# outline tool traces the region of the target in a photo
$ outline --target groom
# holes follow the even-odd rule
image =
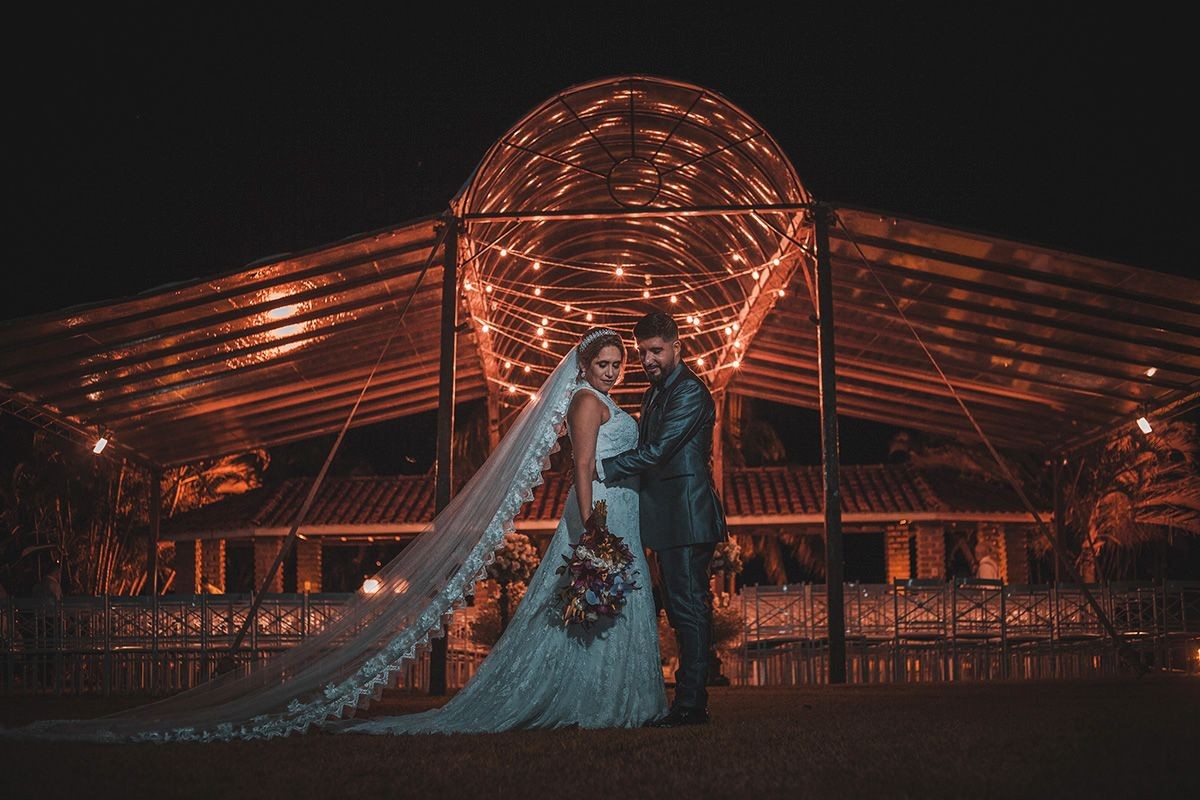
[[[597,469],[599,480],[616,481],[632,475],[640,475],[640,522],[642,543],[656,551],[662,575],[664,604],[678,643],[679,658],[674,699],[669,713],[655,724],[661,728],[708,722],[706,681],[710,642],[711,603],[709,569],[716,543],[726,539],[726,519],[714,485],[711,465],[716,406],[704,382],[682,363],[677,324],[664,312],[652,312],[641,319],[633,329],[642,364],[651,384],[643,399],[639,425],[639,447],[602,460]]]

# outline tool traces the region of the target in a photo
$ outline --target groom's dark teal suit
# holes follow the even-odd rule
[[[711,603],[709,568],[715,544],[727,538],[725,515],[715,487],[711,466],[716,407],[707,386],[681,360],[659,385],[652,384],[643,398],[639,427],[639,447],[601,460],[602,479],[613,482],[632,475],[640,476],[640,518],[642,542],[657,552],[663,575],[663,601],[679,644],[679,662],[673,706],[684,708],[707,708],[706,680],[710,637]]]

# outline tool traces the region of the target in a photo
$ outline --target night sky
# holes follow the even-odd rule
[[[688,5],[606,3],[584,11],[574,4],[528,8],[523,17],[433,4],[424,15],[358,16],[354,8],[292,21],[286,14],[239,10],[235,17],[160,11],[54,12],[10,32],[4,56],[9,86],[9,281],[0,320],[133,294],[438,212],[466,180],[489,146],[525,113],[556,92],[593,79],[640,72],[703,85],[744,109],[776,138],[813,196],[933,220],[1153,269],[1190,275],[1184,181],[1192,175],[1191,65],[1183,27],[1149,14],[1120,18],[1016,4],[938,6],[890,2],[884,11],[798,11],[750,16],[750,4],[725,4],[720,15]],[[878,442],[881,429],[844,427],[844,449],[857,440]],[[809,461],[812,448],[799,439],[794,460]]]

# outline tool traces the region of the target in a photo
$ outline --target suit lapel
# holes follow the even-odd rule
[[[663,406],[670,389],[679,379],[687,367],[681,362],[656,390],[653,384],[647,391],[644,397],[639,429],[640,441],[645,441],[649,436],[652,426]]]
[[[641,412],[639,416],[639,442],[646,442],[649,425],[649,417],[651,405],[651,399],[654,394],[655,388],[652,384],[647,390],[644,395],[641,408]]]

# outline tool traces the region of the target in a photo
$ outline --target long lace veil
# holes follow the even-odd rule
[[[176,695],[112,715],[88,720],[48,720],[0,732],[5,737],[99,741],[201,741],[269,738],[305,731],[314,723],[350,715],[379,695],[391,676],[435,636],[444,635],[445,626],[495,556],[521,507],[530,500],[557,445],[572,395],[579,386],[575,347],[571,349],[528,403],[493,453],[451,502],[401,553],[378,572],[379,591],[355,594],[342,615],[317,634],[246,673],[231,672]]]

